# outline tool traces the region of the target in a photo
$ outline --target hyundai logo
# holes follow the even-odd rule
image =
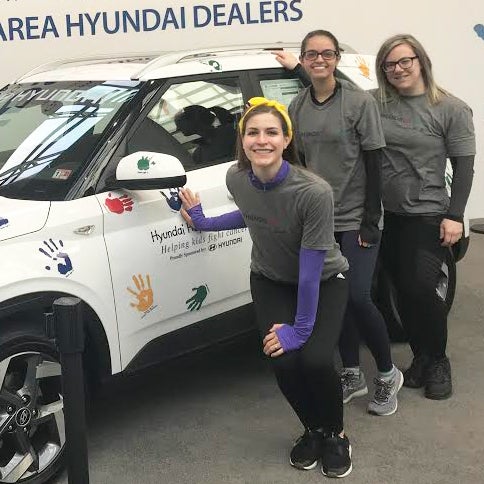
[[[24,427],[29,424],[29,423],[31,419],[31,413],[29,409],[27,408],[22,408],[17,412],[16,417],[16,422],[19,427]]]

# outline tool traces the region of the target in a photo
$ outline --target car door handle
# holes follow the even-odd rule
[[[95,228],[95,225],[87,225],[78,228],[74,230],[74,233],[80,235],[90,235],[94,232]]]

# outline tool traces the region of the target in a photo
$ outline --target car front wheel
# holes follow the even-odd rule
[[[53,345],[40,336],[15,335],[0,336],[0,483],[17,483],[40,484],[49,480],[62,466],[65,442],[64,416],[61,383],[61,367]]]

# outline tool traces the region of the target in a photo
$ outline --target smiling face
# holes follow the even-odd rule
[[[422,74],[420,63],[418,58],[414,58],[411,67],[403,68],[398,64],[395,65],[395,70],[385,73],[388,82],[396,89],[399,94],[411,96],[418,95],[425,93],[426,89],[425,83]],[[389,53],[385,59],[384,63],[393,62],[397,62],[402,59],[415,57],[416,55],[415,51],[407,44],[400,44],[393,48]]]
[[[332,80],[334,76],[334,72],[339,61],[339,57],[329,60],[325,59],[324,60],[320,54],[315,60],[306,60],[303,54],[299,60],[313,82]],[[317,35],[309,38],[304,46],[304,52],[313,51],[321,52],[327,50],[336,51],[337,49],[332,39],[326,36],[321,35]]]
[[[242,146],[245,154],[251,163],[252,169],[257,177],[264,182],[272,180],[277,173],[282,163],[282,156],[284,149],[289,145],[289,138],[284,135],[281,119],[273,113],[260,113],[252,116],[247,120],[245,127],[245,131],[242,138]]]

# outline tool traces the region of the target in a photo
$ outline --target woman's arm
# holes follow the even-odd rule
[[[325,250],[318,250],[301,248],[299,259],[299,276],[298,287],[297,308],[294,325],[282,324],[275,324],[264,339],[264,353],[272,357],[276,357],[285,352],[296,350],[303,346],[310,336],[312,332],[316,317],[319,301],[319,290],[326,252]]]
[[[283,50],[271,51],[274,56],[275,54],[276,59],[285,69],[291,73],[295,74],[301,81],[306,88],[312,84],[308,75],[294,54]]]
[[[180,199],[182,200],[183,206],[180,212],[185,221],[197,230],[202,231],[216,231],[240,228],[245,228],[246,224],[240,211],[238,210],[214,217],[205,217],[201,206],[199,194],[193,194],[189,188],[182,188],[180,191]]]
[[[450,203],[448,211],[441,223],[440,228],[440,237],[444,246],[450,246],[457,242],[462,237],[463,229],[463,217],[468,198],[471,190],[474,172],[473,166],[474,164],[474,155],[465,156],[451,157],[450,159],[453,170]]]

